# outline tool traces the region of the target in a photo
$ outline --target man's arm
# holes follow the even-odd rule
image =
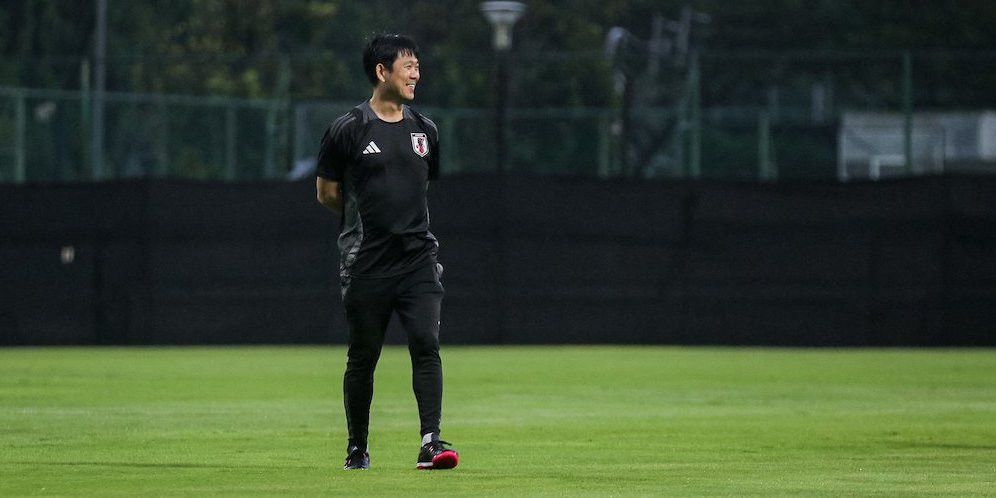
[[[316,181],[317,197],[319,202],[337,214],[341,214],[343,204],[340,185],[338,182],[327,180],[319,176]]]

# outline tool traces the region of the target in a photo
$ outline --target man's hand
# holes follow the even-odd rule
[[[337,214],[341,214],[343,204],[340,185],[339,182],[330,181],[320,177],[318,177],[316,182],[317,196],[319,202]]]

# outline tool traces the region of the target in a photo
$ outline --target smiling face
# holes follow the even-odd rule
[[[377,65],[378,86],[387,93],[394,95],[403,100],[412,101],[415,96],[415,88],[420,78],[419,67],[419,62],[416,56],[409,52],[402,52],[398,56],[388,69],[383,63]]]

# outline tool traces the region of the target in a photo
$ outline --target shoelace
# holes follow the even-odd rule
[[[445,451],[450,450],[449,446],[453,446],[449,442],[442,440],[437,440],[429,443],[431,449],[435,451]]]

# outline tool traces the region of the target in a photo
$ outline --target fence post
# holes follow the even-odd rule
[[[902,85],[902,91],[904,122],[904,143],[905,171],[907,175],[912,175],[913,171],[912,136],[913,128],[912,117],[912,59],[910,50],[906,50],[903,54],[902,63],[903,68]]]
[[[263,178],[271,178],[274,176],[275,164],[275,148],[277,121],[276,102],[271,100],[267,103],[266,110],[266,116],[264,158],[264,165]]]
[[[171,165],[169,155],[170,124],[169,113],[169,109],[165,102],[164,97],[160,94],[155,97],[156,120],[158,131],[155,142],[156,154],[156,176],[161,177],[168,177],[171,173]]]
[[[15,117],[16,121],[15,136],[15,155],[13,179],[15,183],[24,183],[26,180],[26,113],[25,94],[23,89],[17,89],[15,96]]]
[[[80,75],[80,118],[81,140],[80,168],[78,178],[81,179],[86,177],[86,172],[92,171],[92,166],[90,162],[91,131],[91,103],[90,74],[91,72],[89,59],[84,57],[81,62]]]
[[[607,178],[611,176],[612,161],[611,158],[611,151],[612,143],[610,139],[611,133],[611,113],[604,111],[600,111],[598,117],[597,123],[598,145],[598,176],[601,178]]]
[[[98,181],[104,179],[106,171],[104,153],[104,145],[105,131],[104,120],[106,81],[106,40],[107,6],[106,0],[96,0],[96,27],[94,53],[96,67],[95,76],[92,114],[91,155],[93,178]]]
[[[456,118],[452,111],[445,113],[442,122],[443,127],[441,143],[446,144],[447,150],[442,156],[442,160],[446,167],[445,173],[458,172],[454,169],[455,163],[450,158],[458,157],[458,144],[455,138]],[[444,171],[443,164],[440,164],[441,173]]]
[[[701,116],[700,73],[699,58],[697,52],[693,52],[691,59],[691,77],[690,126],[690,141],[689,164],[690,174],[692,178],[697,178],[701,176]]]
[[[225,178],[230,181],[235,180],[237,175],[236,150],[237,131],[236,128],[236,108],[230,100],[226,107],[225,116],[225,160],[226,164],[225,173]]]
[[[286,114],[289,107],[289,93],[291,77],[291,69],[289,56],[282,54],[278,58],[277,81],[274,98],[268,102],[267,109],[266,125],[267,133],[265,145],[264,172],[264,178],[276,178],[277,150],[286,151],[285,145],[289,140],[287,136],[291,128],[285,124],[288,119]],[[279,123],[282,114],[283,123]]]
[[[772,181],[777,180],[777,171],[773,156],[770,117],[768,111],[760,111],[758,118],[758,176],[761,181]]]

